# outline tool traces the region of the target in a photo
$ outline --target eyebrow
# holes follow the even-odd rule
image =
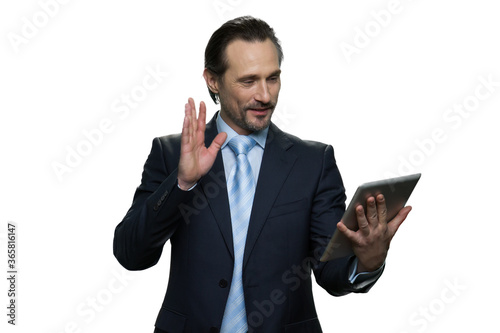
[[[251,75],[247,75],[240,78],[239,77],[239,81],[252,80],[254,80],[258,78],[258,75],[252,74]],[[275,76],[279,76],[281,73],[281,69],[279,69],[275,71],[268,76],[269,77]]]

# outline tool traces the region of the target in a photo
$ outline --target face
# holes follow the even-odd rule
[[[239,134],[247,135],[255,131],[261,130],[269,126],[272,114],[276,106],[281,84],[279,63],[277,50],[270,39],[263,42],[248,42],[240,40],[235,40],[228,45],[226,51],[228,66],[222,80],[212,77],[206,69],[204,75],[207,83],[213,92],[218,93],[221,105],[221,116],[226,123]]]

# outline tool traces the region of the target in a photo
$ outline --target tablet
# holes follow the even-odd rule
[[[370,196],[374,197],[380,193],[384,195],[386,203],[388,221],[391,221],[405,205],[417,183],[420,178],[421,173],[371,182],[360,185],[354,195],[342,218],[343,223],[350,229],[354,231],[358,229],[358,225],[354,208],[361,204],[366,212],[366,201]],[[338,230],[336,230],[320,260],[323,262],[353,254],[350,241]]]

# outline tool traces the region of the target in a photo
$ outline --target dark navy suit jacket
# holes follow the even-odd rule
[[[316,142],[304,141],[283,132],[271,123],[262,160],[249,226],[244,256],[243,280],[249,332],[322,332],[313,302],[311,275],[312,270],[317,282],[330,294],[338,296],[353,292],[367,292],[374,283],[357,290],[349,281],[348,274],[353,258],[344,258],[324,263],[318,261],[346,207],[344,189],[331,146]],[[192,191],[184,192],[177,187],[177,169],[180,151],[180,135],[172,135],[154,139],[151,152],[145,164],[141,183],[135,193],[132,205],[121,223],[115,228],[114,253],[119,262],[128,270],[143,270],[156,264],[167,241],[171,242],[171,265],[167,291],[156,322],[156,332],[217,332],[221,324],[233,271],[233,242],[229,206],[221,151],[209,173],[203,177]],[[217,133],[215,117],[206,125],[206,146],[210,144]]]

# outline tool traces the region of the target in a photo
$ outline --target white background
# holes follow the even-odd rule
[[[18,245],[17,327],[7,325],[7,280],[0,283],[1,330],[11,332],[151,332],[167,286],[170,248],[167,244],[159,264],[143,272],[126,272],[112,255],[113,231],[129,207],[154,137],[180,131],[184,104],[189,96],[207,102],[210,116],[218,109],[210,100],[202,78],[204,48],[212,32],[228,19],[249,14],[270,22],[281,40],[285,54],[280,102],[274,118],[281,128],[298,136],[332,144],[350,199],[358,183],[420,171],[423,176],[409,202],[414,208],[393,241],[383,277],[368,294],[334,298],[315,286],[317,311],[325,332],[498,332],[498,233],[498,163],[500,87],[498,5],[488,0],[462,1],[269,1],[232,0],[210,1],[71,1],[3,1],[0,7],[0,81],[1,205],[0,216],[1,266],[7,276],[6,235],[8,221],[17,223]],[[129,114],[113,112],[121,96],[139,90],[148,68],[169,73]],[[95,144],[86,147],[84,131],[93,131],[106,118],[113,125]],[[53,165],[65,165],[70,149],[87,148],[86,155],[58,176]],[[348,44],[357,51],[349,55],[341,50]],[[452,111],[455,104],[465,110],[462,116]],[[480,79],[492,81],[489,90]]]

